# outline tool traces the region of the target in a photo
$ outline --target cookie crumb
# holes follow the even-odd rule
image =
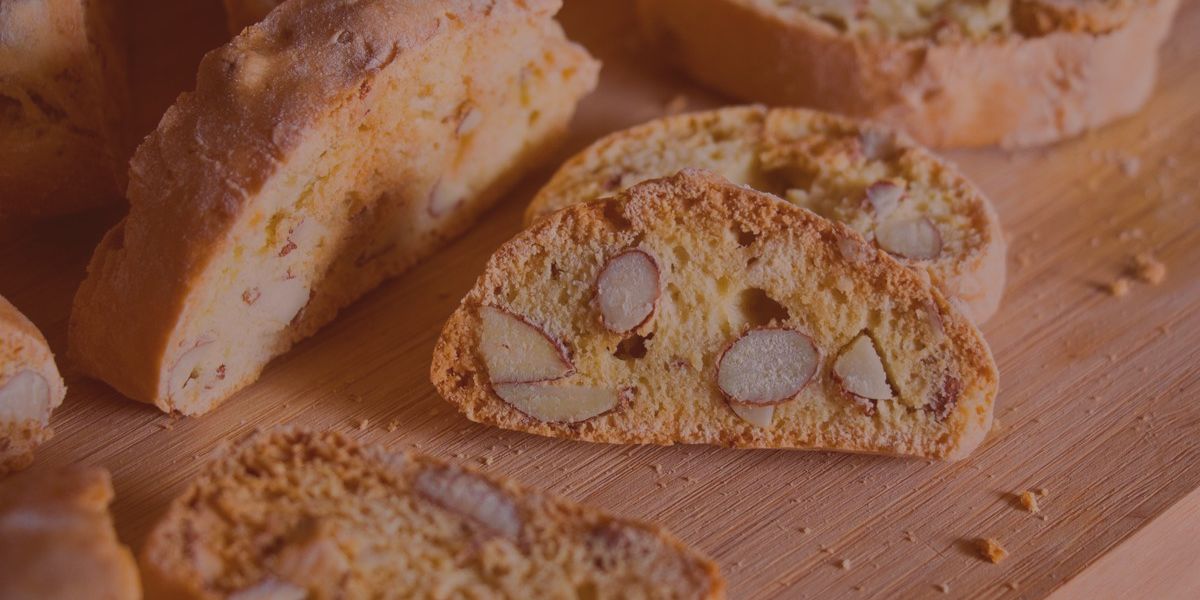
[[[992,563],[997,564],[1004,560],[1008,556],[1008,552],[1003,547],[997,539],[993,538],[980,538],[977,543],[981,556]]]
[[[661,475],[663,474],[663,467],[660,463],[656,463],[650,466],[654,470],[656,474]]]
[[[1137,279],[1143,282],[1155,285],[1161,284],[1165,279],[1167,271],[1166,266],[1149,252],[1144,252],[1136,255],[1133,260],[1133,273]]]
[[[1027,512],[1034,513],[1040,512],[1040,508],[1037,501],[1037,498],[1032,491],[1027,490],[1020,493],[1019,500],[1022,506]]]
[[[1120,298],[1126,296],[1129,291],[1129,280],[1123,277],[1121,277],[1107,285],[1107,291],[1111,296]]]
[[[946,583],[938,583],[935,587],[939,592],[943,594],[948,594],[950,591],[950,586]]]
[[[395,432],[399,427],[399,423],[398,419],[391,419],[386,426],[386,430],[390,433]]]
[[[799,531],[804,534],[810,534],[813,530],[809,527],[800,527]]]
[[[851,560],[844,558],[838,562],[838,567],[843,570],[850,570],[852,565]]]
[[[685,95],[681,94],[677,94],[666,103],[664,107],[666,114],[671,115],[682,113],[687,109],[689,101]]]
[[[910,531],[905,531],[905,539],[910,542],[917,542],[918,540],[914,532]]]
[[[1045,487],[1039,487],[1037,491],[1037,495],[1045,497],[1048,493],[1048,489]]]
[[[494,462],[494,458],[491,456],[484,456],[479,458],[480,463],[485,466],[491,466]]]
[[[1006,587],[1011,590],[1014,591],[1018,590],[1019,586],[1018,582],[1012,581],[1007,583],[1006,582]]]
[[[359,431],[364,431],[368,428],[369,424],[369,419],[363,418],[358,421],[357,427]]]

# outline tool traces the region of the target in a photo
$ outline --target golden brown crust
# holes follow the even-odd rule
[[[566,161],[532,201],[526,212],[527,224],[569,204],[613,193],[640,180],[669,175],[688,167],[703,168],[785,198],[789,170],[803,170],[803,178],[815,177],[806,163],[827,161],[831,170],[870,171],[870,161],[846,170],[844,163],[861,160],[861,156],[849,158],[838,148],[867,134],[886,138],[890,149],[882,161],[887,167],[885,180],[918,183],[926,188],[922,198],[938,201],[936,212],[947,212],[958,220],[952,223],[943,213],[944,227],[959,229],[957,246],[932,261],[901,261],[924,273],[948,296],[960,301],[968,315],[982,325],[999,308],[1006,277],[1006,245],[995,210],[984,194],[951,165],[922,148],[904,135],[895,135],[872,124],[803,109],[745,106],[671,116],[605,136]],[[862,211],[846,210],[848,203],[861,201],[861,197],[848,197],[849,191],[838,189],[828,193],[843,199],[836,206],[843,214],[859,216]],[[868,219],[854,227],[873,226],[874,220]],[[860,145],[853,145],[851,154],[860,154]],[[652,164],[638,161],[645,155]],[[837,219],[838,215],[823,213],[827,217]]]
[[[119,200],[125,176],[126,138],[123,127],[129,103],[125,67],[125,54],[116,31],[115,3],[110,0],[11,0],[0,7],[0,38],[9,40],[0,47],[0,190],[0,214],[51,216],[84,210]]]
[[[650,552],[636,556],[641,562],[618,564],[637,583],[630,589],[643,591],[663,585],[647,597],[723,598],[724,582],[716,565],[658,526],[611,516],[466,467],[456,466],[431,457],[363,446],[338,433],[282,428],[253,434],[222,452],[175,502],[151,532],[140,558],[148,598],[215,598],[265,588],[286,589],[310,598],[375,596],[385,589],[394,594],[435,595],[426,585],[495,597],[562,593],[564,575],[570,590],[593,589],[599,597],[619,597],[620,589],[605,586],[628,583],[609,576],[599,559],[623,556],[607,545],[633,539]],[[458,480],[491,500],[462,505],[453,495],[437,496],[444,488],[421,481],[432,474],[430,481]],[[601,546],[594,562],[578,559],[594,542]],[[496,560],[505,555],[516,561],[511,571],[498,569]],[[290,568],[287,556],[306,556],[301,572]],[[434,557],[447,550],[455,554],[450,564]],[[491,529],[488,517],[513,528]],[[490,509],[475,515],[464,514],[483,504]],[[357,560],[346,562],[340,558],[348,550]],[[424,541],[410,547],[397,540]],[[359,510],[370,516],[359,520]]]
[[[0,296],[0,388],[4,387],[21,372],[30,371],[42,377],[48,388],[49,395],[44,405],[39,402],[37,406],[26,405],[21,407],[0,405],[0,477],[28,466],[32,462],[34,448],[52,437],[53,431],[49,426],[49,417],[54,408],[60,405],[66,393],[66,388],[55,364],[53,355],[45,339],[37,327],[4,298]]]
[[[497,250],[476,284],[447,323],[435,349],[431,377],[440,394],[474,421],[546,436],[614,443],[700,443],[753,448],[803,448],[961,459],[976,447],[989,429],[998,376],[991,354],[979,331],[938,292],[886,254],[869,250],[860,236],[844,226],[702,171],[684,171],[673,177],[638,184],[616,197],[570,206],[538,222]],[[478,306],[507,307],[518,294],[529,304],[538,301],[527,297],[530,273],[555,272],[548,262],[611,253],[613,248],[648,243],[659,227],[682,227],[681,219],[695,232],[721,224],[722,232],[734,224],[778,244],[768,251],[779,257],[761,281],[775,282],[783,295],[794,294],[787,286],[805,277],[792,270],[803,256],[846,256],[845,243],[863,251],[842,268],[855,280],[872,282],[873,298],[849,298],[839,303],[903,307],[926,313],[937,340],[944,334],[948,362],[960,371],[929,390],[935,396],[950,388],[948,401],[915,409],[950,414],[922,419],[924,429],[902,431],[874,418],[847,418],[842,411],[802,434],[782,426],[767,429],[746,426],[721,410],[721,401],[706,396],[714,352],[725,345],[721,342],[711,348],[677,348],[668,345],[666,351],[703,353],[703,358],[680,360],[682,368],[695,371],[679,379],[669,379],[668,390],[642,391],[640,419],[620,410],[578,423],[548,423],[532,419],[506,404],[493,392],[478,348]],[[549,335],[576,335],[576,353],[592,331],[569,333],[585,318],[572,314],[570,326],[552,306],[540,305]],[[671,377],[668,365],[650,364],[635,377],[642,388]],[[809,322],[805,325],[830,341],[843,340],[846,332],[830,331],[826,324]],[[826,389],[823,383],[805,400],[792,402],[796,411],[809,410],[797,403],[815,402]],[[565,271],[564,279],[586,287],[587,274]],[[717,311],[715,300],[700,302],[693,312]],[[732,278],[736,289],[738,276],[719,269],[705,278]],[[702,290],[675,291],[682,298],[713,293]],[[695,256],[704,249],[684,245],[682,257]],[[784,304],[801,306],[818,298],[791,299]],[[673,305],[668,314],[683,315],[683,309]],[[676,400],[688,407],[672,414]],[[736,253],[718,245],[714,254]],[[656,340],[669,334],[658,327]],[[897,320],[917,318],[897,313]],[[712,345],[708,340],[686,342]],[[619,384],[594,375],[609,385]],[[792,315],[801,322],[809,317]],[[754,264],[769,260],[759,256]],[[695,418],[695,411],[709,411]]]
[[[77,467],[36,477],[25,475],[9,481],[0,492],[0,564],[4,564],[3,595],[7,598],[35,598],[47,600],[90,598],[109,600],[134,600],[142,597],[134,556],[117,538],[108,509],[113,493],[108,471],[97,468]]]
[[[1086,8],[1074,0],[1058,0],[1017,3],[1014,16],[1030,32],[980,40],[868,39],[847,35],[823,22],[793,11],[787,14],[755,0],[640,0],[639,8],[646,33],[698,80],[745,99],[780,105],[803,105],[874,119],[903,129],[925,144],[943,147],[990,145],[1023,146],[1042,144],[1069,137],[1137,111],[1151,94],[1157,70],[1157,52],[1170,27],[1179,0],[1155,0],[1135,5],[1128,2],[1090,3]]]

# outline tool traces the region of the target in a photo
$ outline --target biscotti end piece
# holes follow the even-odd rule
[[[466,468],[419,455],[388,452],[379,447],[363,447],[340,434],[281,429],[258,434],[235,446],[205,468],[152,531],[140,558],[149,596],[178,598],[237,597],[337,598],[342,597],[455,597],[720,598],[724,585],[716,565],[654,525],[621,519]]]
[[[115,2],[108,0],[5,0],[0,9],[0,121],[0,215],[49,216],[75,212],[120,200],[124,186],[127,152],[124,125],[129,103],[124,52],[116,32]]]
[[[431,378],[441,394],[473,421],[549,436],[613,443],[703,443],[737,447],[825,449],[954,459],[965,456],[980,443],[990,426],[998,376],[988,347],[975,326],[915,273],[871,246],[851,229],[769,196],[700,171],[684,171],[672,177],[639,184],[614,197],[568,207],[540,221],[499,248],[444,329],[435,350]],[[601,314],[606,306],[637,326],[626,330]],[[645,258],[621,266],[619,276],[606,276],[630,252]],[[522,356],[545,356],[537,366],[522,362]],[[555,355],[565,362],[553,371]]]
[[[43,335],[31,322],[5,299],[0,296],[0,477],[28,466],[32,461],[35,448],[52,436],[53,432],[49,425],[50,413],[62,403],[66,389],[55,364],[53,355]]]
[[[671,175],[684,168],[702,168],[776,196],[852,227],[875,245],[928,278],[978,323],[986,322],[999,308],[1006,277],[1006,246],[997,216],[988,198],[953,167],[902,135],[876,125],[804,109],[770,109],[747,105],[675,116],[652,121],[602,138],[566,162],[533,200],[526,213],[528,223],[572,204],[612,194],[644,180]]]
[[[117,538],[108,509],[114,494],[108,472],[100,468],[74,467],[66,470],[38,474],[23,474],[7,481],[0,488],[0,563],[3,567],[3,596],[7,598],[35,598],[43,600],[76,600],[82,598],[102,598],[114,600],[136,600],[142,597],[134,556]]]
[[[805,106],[878,120],[903,129],[925,144],[942,147],[993,145],[1028,146],[1062,140],[1136,112],[1151,95],[1157,75],[1158,51],[1169,31],[1179,0],[1114,1],[1046,0],[991,2],[952,0],[923,3],[918,10],[911,2],[831,2],[824,0],[638,0],[641,26],[655,48],[698,80],[737,98],[781,106]]]
[[[463,231],[515,181],[555,149],[580,98],[595,86],[599,65],[582,48],[568,41],[554,17],[558,1],[483,3],[470,0],[383,0],[349,3],[297,0],[283,4],[202,61],[195,91],[182,96],[138,150],[131,165],[130,215],[101,240],[77,295],[70,324],[70,352],[82,371],[105,381],[129,397],[188,415],[203,414],[258,377],[267,362],[333,319],[337,311],[424,258]]]

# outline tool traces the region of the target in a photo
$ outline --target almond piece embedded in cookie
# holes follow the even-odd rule
[[[743,420],[751,424],[761,428],[770,428],[773,422],[775,407],[774,405],[760,406],[752,406],[730,403],[729,406],[736,415]]]
[[[248,294],[244,291],[242,300],[250,306],[255,313],[263,318],[279,324],[285,325],[291,323],[309,301],[310,297],[310,290],[301,278],[289,274],[280,279],[261,285]]]
[[[573,373],[573,368],[562,345],[536,326],[504,310],[485,305],[480,310],[482,325],[479,350],[487,366],[490,381],[494,383],[522,383],[555,380]]]
[[[523,413],[540,421],[551,423],[575,423],[590,419],[613,410],[620,402],[621,392],[611,388],[584,386],[563,386],[534,383],[502,383],[493,385],[493,389],[500,398]]]
[[[904,188],[895,182],[887,180],[882,180],[874,183],[866,189],[866,198],[877,219],[882,219],[891,213],[899,204],[904,197]]]
[[[206,336],[196,341],[192,348],[182,353],[176,361],[171,370],[168,383],[169,387],[169,393],[173,395],[184,390],[187,386],[200,377],[200,371],[216,348],[213,343],[216,339]]]
[[[445,509],[476,522],[492,532],[514,541],[518,539],[522,526],[522,521],[515,503],[505,492],[483,478],[450,466],[427,468],[419,473],[413,483],[417,493],[431,500]]]
[[[942,250],[942,238],[940,232],[930,219],[923,217],[898,219],[885,222],[877,227],[875,233],[876,240],[880,248],[894,255],[916,260],[931,260],[939,257]]]
[[[797,331],[789,329],[769,328],[748,331],[724,352],[718,364],[717,381],[719,387],[732,403],[763,406],[786,402],[799,393],[815,374],[820,361],[820,353],[809,337]]]
[[[598,276],[596,287],[597,301],[604,326],[617,333],[626,333],[639,327],[653,315],[660,293],[660,273],[657,263],[652,256],[641,250],[628,250],[609,259]]]
[[[859,334],[845,349],[834,364],[833,372],[841,385],[849,394],[868,400],[887,400],[894,394],[887,380],[887,375],[880,357],[871,338],[865,334]]]
[[[26,369],[20,371],[8,379],[0,389],[0,422],[20,423],[32,420],[44,420],[50,408],[51,401],[49,384],[43,376],[31,370]]]

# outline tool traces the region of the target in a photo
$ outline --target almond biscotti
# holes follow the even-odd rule
[[[580,98],[595,85],[599,64],[566,38],[553,18],[558,0],[488,3],[465,0],[380,0],[352,3],[294,0],[203,59],[195,92],[183,95],[137,152],[131,167],[130,215],[102,239],[76,298],[70,326],[70,351],[81,369],[133,398],[188,415],[202,414],[257,377],[266,363],[332,319],[338,310],[390,277],[402,272],[462,231],[511,184],[555,147]]]
[[[0,4],[0,215],[52,216],[87,209],[119,200],[125,176],[126,140],[123,125],[128,109],[124,51],[114,34],[116,0],[6,0]]]
[[[702,443],[752,448],[806,448],[959,459],[977,447],[990,427],[998,376],[990,351],[978,330],[933,287],[847,227],[767,195],[701,171],[685,171],[669,178],[638,184],[615,197],[570,206],[542,220],[501,247],[445,327],[433,354],[432,379],[440,393],[473,421],[542,435],[611,443]]]
[[[140,559],[148,598],[606,598],[721,598],[724,586],[716,565],[656,526],[613,517],[513,483],[427,457],[362,446],[339,434],[283,429],[253,435],[208,465],[151,532]]]
[[[1063,139],[1137,111],[1152,93],[1158,64],[1157,52],[1168,33],[1179,0],[875,0],[868,2],[813,0],[638,0],[643,28],[657,46],[698,80],[737,97],[779,105],[801,105],[875,119],[903,128],[923,143],[939,146],[1032,145]]]
[[[32,462],[34,449],[53,435],[48,422],[52,411],[62,403],[67,390],[55,364],[53,355],[43,335],[31,322],[5,299],[0,296],[0,476],[27,466]]]
[[[108,472],[100,468],[74,467],[66,470],[39,474],[23,474],[17,479],[8,480],[0,488],[0,597],[7,599],[68,600],[89,599],[118,600],[137,600],[141,598],[140,583],[133,555],[117,538],[108,509],[113,493]]]
[[[954,168],[903,136],[881,127],[823,113],[799,109],[768,109],[761,107],[736,107],[659,119],[600,139],[564,164],[528,207],[527,223],[565,206],[610,194],[641,181],[669,175],[689,166],[713,171],[729,179],[771,193],[851,227],[904,264],[921,272],[980,324],[988,320],[998,309],[1006,277],[1006,244],[995,212],[989,200]]]

